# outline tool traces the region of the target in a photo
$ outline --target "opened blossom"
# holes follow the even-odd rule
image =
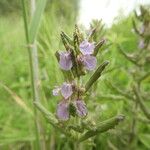
[[[61,101],[57,106],[57,110],[56,114],[59,120],[61,120],[65,121],[69,119],[69,103],[65,101]]]
[[[93,54],[95,46],[94,43],[91,43],[86,40],[82,42],[79,47],[80,47],[80,50],[82,54],[78,57],[78,59],[84,66],[87,70],[94,70],[96,66],[97,62],[96,57],[95,57],[90,54]]]
[[[72,84],[64,82],[62,86],[61,87],[61,93],[64,98],[67,99],[73,94],[72,85]]]
[[[70,107],[69,103],[71,103],[67,100],[64,100],[60,102],[57,107],[57,111],[56,114],[58,119],[63,121],[67,121],[68,120],[70,116],[69,111],[69,105]],[[76,114],[80,117],[85,117],[87,114],[87,109],[85,104],[84,101],[80,100],[75,100],[73,103],[74,106],[76,110]]]
[[[71,69],[73,65],[71,57],[71,52],[65,51],[63,52],[59,52],[60,57],[59,62],[60,68],[67,71]]]
[[[97,61],[96,57],[89,55],[85,55],[81,56],[81,61],[87,70],[94,70],[96,66],[97,62]]]
[[[139,30],[140,34],[143,34],[145,30],[145,26],[143,24],[140,28],[140,32]]]
[[[64,82],[61,86],[62,87],[55,87],[57,88],[53,89],[53,91],[52,91],[54,96],[58,96],[61,91],[61,95],[65,98],[63,99],[68,99],[73,93],[72,84]]]
[[[141,49],[143,49],[145,46],[144,40],[142,38],[139,42],[138,47]]]
[[[75,103],[76,111],[78,116],[83,117],[87,115],[87,109],[85,104],[84,101],[80,100],[77,100],[73,103]]]
[[[95,46],[94,43],[91,43],[86,40],[82,42],[79,46],[80,50],[83,55],[88,55],[93,54]]]

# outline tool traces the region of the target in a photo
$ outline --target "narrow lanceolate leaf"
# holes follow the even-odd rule
[[[139,31],[136,26],[136,24],[134,20],[134,18],[132,21],[133,27],[135,31],[138,35],[142,36],[142,35]]]
[[[79,138],[78,142],[81,142],[86,140],[98,134],[108,131],[108,130],[114,128],[117,124],[118,126],[118,123],[124,120],[124,116],[122,115],[118,115],[118,116],[111,118],[99,124],[94,130],[90,130],[88,131]]]
[[[88,41],[92,41],[92,39],[96,32],[97,28],[96,26],[95,28],[93,28],[88,38]]]
[[[44,11],[44,9],[46,5],[47,0],[38,0],[37,4],[36,9],[33,16],[31,20],[31,23],[29,29],[29,39],[31,45],[34,41],[38,32],[39,27],[42,15]]]
[[[109,63],[110,62],[106,61],[104,63],[100,65],[94,73],[86,84],[85,87],[86,91],[88,91],[93,84],[93,82],[94,84],[97,80],[101,75],[101,74],[105,68]]]
[[[62,33],[60,34],[61,38],[61,39],[66,50],[68,51],[70,48],[70,47],[66,39]]]
[[[61,31],[63,32],[61,33],[63,37],[67,40],[70,45],[73,46],[74,44],[73,40],[70,36],[69,38],[69,34],[68,36],[65,32]]]
[[[106,40],[104,39],[100,41],[99,41],[95,47],[94,52],[94,54],[92,55],[96,56],[97,55],[100,48],[102,47]]]

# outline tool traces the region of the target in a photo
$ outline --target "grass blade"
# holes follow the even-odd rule
[[[38,0],[37,4],[36,9],[31,20],[31,23],[29,27],[29,42],[32,44],[34,41],[36,37],[39,27],[42,15],[44,11],[44,9],[46,5],[47,0]]]
[[[8,87],[2,83],[0,81],[0,84],[12,97],[19,106],[24,109],[24,110],[32,115],[33,115],[33,113],[31,109],[27,106],[23,99],[22,99],[14,92]]]

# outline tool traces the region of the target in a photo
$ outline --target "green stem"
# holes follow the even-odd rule
[[[119,94],[129,99],[130,100],[134,99],[133,98],[132,95],[128,92],[121,89],[115,85],[108,81],[107,80],[107,85],[110,87]]]
[[[97,55],[100,48],[102,47],[106,40],[104,39],[100,41],[99,41],[96,46],[94,50],[94,54],[92,55],[96,56]]]
[[[150,112],[146,106],[145,105],[143,101],[144,101],[141,95],[140,96],[140,91],[136,88],[138,87],[134,87],[133,89],[136,96],[136,99],[140,106],[143,112],[148,119],[150,119]]]
[[[126,54],[123,49],[119,44],[117,47],[123,56],[127,59],[134,64],[138,66],[140,66],[136,60],[131,56],[128,55],[130,54]]]
[[[39,102],[40,100],[39,91],[40,93],[39,89],[40,91],[39,87],[40,83],[39,77],[38,62],[37,49],[35,44],[34,43],[30,43],[30,42],[29,38],[30,39],[28,26],[27,19],[27,12],[25,4],[25,2],[24,0],[20,1],[22,2],[23,14],[24,24],[26,40],[29,56],[30,67],[31,77],[32,90],[33,96],[33,101]],[[39,120],[40,119],[38,114],[34,106],[35,126],[36,132],[35,130],[36,138],[36,149],[40,149],[42,148],[43,150],[46,149],[45,143],[40,140],[42,129],[42,126]]]
[[[118,125],[119,122],[123,120],[124,120],[124,116],[123,115],[119,115],[115,117],[114,117],[103,122],[98,125],[94,130],[90,130],[88,131],[79,138],[78,142],[81,142],[87,140],[87,139],[92,137],[98,134],[108,131],[108,130],[113,128],[117,125]]]

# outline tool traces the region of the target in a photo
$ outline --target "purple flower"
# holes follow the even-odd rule
[[[77,114],[81,117],[83,117],[87,115],[87,109],[85,104],[84,101],[80,100],[77,100],[73,103],[75,103]]]
[[[63,101],[62,101],[58,104],[57,109],[57,110],[56,114],[59,120],[61,120],[65,121],[69,119],[69,104],[67,102]]]
[[[72,87],[72,85],[68,83],[64,82],[62,86],[61,87],[61,93],[64,98],[67,99],[71,96],[73,92]]]
[[[143,49],[145,46],[144,40],[142,38],[139,42],[138,48],[139,47],[141,49]]]
[[[73,65],[72,63],[71,56],[71,52],[60,52],[59,55],[60,53],[60,58],[59,62],[60,66],[61,69],[66,70],[66,71],[71,69]]]
[[[80,51],[81,51],[83,55],[89,55],[93,53],[94,51],[95,46],[94,43],[90,43],[86,40],[82,42],[79,47],[80,47]]]
[[[143,24],[140,28],[140,34],[143,34],[145,30],[145,26]]]
[[[61,87],[54,87],[56,88],[52,90],[54,91],[52,91],[54,96],[58,96],[61,89],[59,88]]]
[[[97,61],[96,57],[88,55],[82,55],[80,58],[80,60],[83,64],[87,70],[94,70],[96,66],[97,62]]]

